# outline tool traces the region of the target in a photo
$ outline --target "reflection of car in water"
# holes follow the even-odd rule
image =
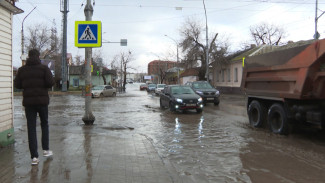
[[[201,113],[203,109],[203,101],[201,97],[195,93],[191,87],[187,86],[174,85],[170,85],[165,87],[160,96],[160,107],[163,108],[167,107],[168,108],[172,111],[182,110],[180,111],[194,109],[198,112],[196,113]]]
[[[157,86],[155,90],[155,94],[158,95],[159,95],[166,85],[167,84],[157,84]]]
[[[116,89],[109,85],[98,85],[100,86],[96,86],[92,88],[92,96],[93,98],[96,97],[113,96],[116,96]]]
[[[156,88],[156,84],[148,84],[147,91],[148,92],[154,92]]]
[[[214,103],[214,105],[218,105],[219,103],[219,98],[220,94],[218,90],[211,86],[209,82],[205,81],[193,81],[195,82],[190,82],[186,83],[186,85],[191,87],[195,92],[203,98],[203,100],[204,104],[209,103]]]

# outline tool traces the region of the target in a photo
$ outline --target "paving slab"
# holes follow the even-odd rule
[[[14,120],[16,125],[15,132],[15,144],[4,148],[0,149],[0,183],[23,182],[76,182],[80,183],[99,182],[126,183],[130,182],[135,183],[146,183],[151,182],[155,183],[178,182],[183,182],[167,159],[161,158],[149,139],[146,136],[134,133],[130,135],[121,136],[111,135],[109,132],[105,133],[97,133],[95,127],[82,125],[74,127],[70,131],[65,127],[52,125],[50,128],[50,146],[54,153],[54,156],[50,158],[42,157],[42,150],[39,146],[40,162],[38,166],[32,166],[29,153],[25,118],[19,118]],[[38,139],[41,135],[40,126],[37,127]]]

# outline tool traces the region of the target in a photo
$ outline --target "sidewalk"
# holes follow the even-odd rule
[[[42,156],[41,147],[39,147],[40,161],[39,165],[35,166],[31,166],[31,161],[28,149],[27,131],[24,118],[15,119],[15,137],[16,141],[14,145],[0,149],[0,183],[25,182],[36,182],[45,183],[50,182],[55,183],[62,182],[91,183],[89,182],[134,183],[148,183],[191,182],[182,180],[168,161],[159,156],[149,139],[142,135],[133,133],[131,129],[124,129],[123,132],[130,135],[110,135],[110,131],[115,129],[108,129],[104,132],[95,126],[73,126],[69,129],[61,126],[50,126],[50,146],[54,153],[53,158],[46,158]],[[38,126],[38,137],[40,137],[40,127]]]

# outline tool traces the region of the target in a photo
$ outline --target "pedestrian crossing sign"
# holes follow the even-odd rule
[[[75,46],[78,47],[101,47],[102,42],[101,35],[101,22],[99,21],[75,21]]]

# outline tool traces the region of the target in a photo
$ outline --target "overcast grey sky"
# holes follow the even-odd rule
[[[121,39],[128,39],[128,47],[122,47],[118,44],[105,44],[100,48],[94,48],[93,50],[101,50],[105,64],[109,65],[113,56],[123,51],[132,51],[135,59],[132,65],[138,70],[133,72],[147,72],[147,65],[150,61],[165,57],[169,54],[174,55],[176,61],[176,45],[174,41],[163,35],[167,35],[177,41],[181,39],[179,31],[185,21],[189,17],[194,17],[205,25],[205,16],[202,0],[95,0],[93,19],[91,20],[102,21],[102,34],[103,40],[115,42]],[[235,51],[239,49],[242,42],[251,42],[249,32],[250,26],[265,22],[283,27],[287,34],[286,41],[292,40],[293,41],[312,39],[315,29],[314,18],[315,20],[315,0],[205,0],[207,11],[209,34],[218,33],[223,37],[228,37],[230,42],[231,49]],[[23,19],[35,6],[36,8],[26,19],[24,23],[24,30],[28,27],[41,23],[51,27],[54,18],[60,33],[61,31],[62,14],[60,11],[60,0],[20,0],[15,5],[24,10],[24,13],[14,16],[13,36],[14,66],[21,66],[20,56],[21,54],[21,28]],[[76,48],[74,45],[74,21],[85,21],[84,6],[87,0],[69,0],[68,27],[68,52],[72,53],[73,57],[78,54],[84,56],[85,48]],[[323,39],[325,32],[325,16],[319,19],[318,24],[318,31]],[[325,0],[319,0],[319,8],[318,15],[320,15],[325,8]],[[178,11],[177,7],[183,7]]]

